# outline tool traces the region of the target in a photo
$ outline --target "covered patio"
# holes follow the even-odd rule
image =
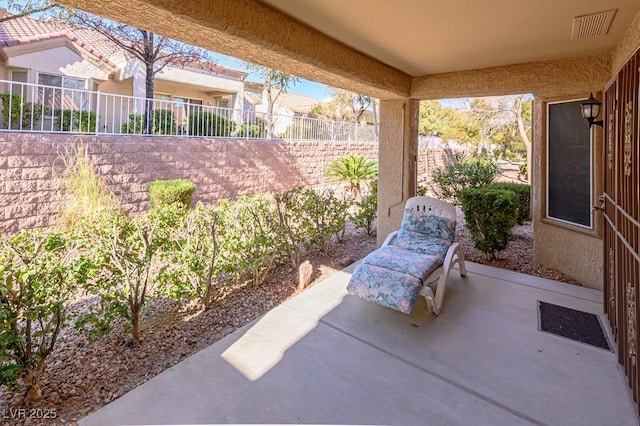
[[[351,0],[220,0],[216,1],[184,0],[62,0],[66,4],[209,49],[380,99],[378,243],[399,226],[406,200],[416,193],[419,100],[531,93],[534,97],[530,168],[535,261],[574,278],[593,290],[557,284],[473,265],[468,280],[453,280],[443,314],[436,319],[423,312],[412,318],[343,295],[348,273],[343,273],[277,309],[89,417],[83,423],[242,422],[445,424],[636,424],[625,378],[637,402],[640,386],[637,360],[639,336],[640,301],[640,151],[638,117],[640,4],[635,0],[550,0],[515,2],[508,0],[391,1]],[[537,300],[609,316],[605,324],[618,355],[537,331]],[[574,164],[576,149],[559,155],[549,147],[556,142],[548,125],[556,104],[577,105],[591,93],[603,102],[603,127],[589,127],[580,115],[573,121],[560,119],[560,128],[579,129],[583,164]],[[584,222],[552,214],[549,199],[557,184],[567,182],[585,191]],[[574,209],[572,186],[566,185],[556,207]],[[552,179],[550,166],[560,171]]]
[[[629,393],[614,353],[589,345],[538,330],[538,300],[600,315],[602,319],[602,292],[475,264],[468,263],[469,276],[461,279],[456,269],[452,273],[444,310],[438,318],[429,313],[422,299],[413,315],[408,316],[346,294],[345,288],[354,265],[337,273],[302,294],[154,378],[100,410],[81,420],[79,425],[133,424],[257,423],[499,425],[533,424],[566,425],[636,425],[637,420]]]

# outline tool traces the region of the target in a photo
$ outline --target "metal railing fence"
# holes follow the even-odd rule
[[[133,134],[150,134],[158,136],[258,138],[273,139],[335,141],[377,141],[377,129],[372,125],[326,120],[296,115],[274,114],[270,116],[262,112],[239,110],[178,101],[151,99],[85,90],[0,80],[0,98],[1,102],[0,131],[122,135]],[[146,111],[151,111],[150,117],[146,115]]]

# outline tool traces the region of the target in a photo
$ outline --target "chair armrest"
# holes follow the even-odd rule
[[[388,235],[384,241],[381,246],[386,246],[390,244],[395,238],[398,233],[398,231],[393,231]]]

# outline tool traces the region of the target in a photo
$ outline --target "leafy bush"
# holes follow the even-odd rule
[[[169,288],[171,295],[177,298],[185,296],[197,298],[205,310],[209,310],[222,295],[222,286],[235,268],[227,252],[227,230],[217,209],[199,204],[185,218],[176,231],[177,235],[176,247],[170,251],[172,270],[170,274],[175,285]]]
[[[43,112],[47,113],[48,109],[39,103],[27,102],[19,95],[8,93],[0,94],[3,108],[3,128],[20,129],[30,129],[33,127],[38,127]]]
[[[356,227],[357,228],[361,228],[367,231],[367,235],[371,235],[374,221],[377,215],[377,180],[371,182],[371,189],[368,195],[361,200],[355,202],[355,211],[349,216]]]
[[[173,135],[178,133],[178,129],[173,111],[166,109],[155,109],[153,112],[154,117],[153,122],[153,134],[166,135]],[[121,129],[121,133],[128,134],[143,134],[145,131],[145,114],[130,114],[129,119],[127,123],[122,124]]]
[[[281,237],[281,243],[293,269],[297,271],[302,259],[304,252],[310,248],[310,231],[312,231],[312,224],[306,217],[306,212],[304,211],[305,201],[308,197],[312,196],[309,189],[305,189],[300,186],[286,192],[274,195],[274,199],[277,217],[277,222],[278,232]]]
[[[530,214],[531,196],[531,185],[514,183],[494,183],[487,186],[487,188],[512,191],[517,195],[518,209],[517,223],[522,224],[527,221],[531,220]]]
[[[181,205],[184,211],[188,210],[192,200],[193,194],[196,188],[195,184],[191,181],[186,179],[176,179],[172,180],[153,181],[149,185],[150,207],[153,209],[157,207],[175,204]]]
[[[165,135],[174,135],[178,133],[178,129],[173,111],[168,109],[154,109],[154,134]]]
[[[256,194],[250,197],[243,195],[234,201],[222,200],[219,205],[222,222],[227,234],[226,241],[231,262],[235,267],[236,278],[238,278],[248,273],[254,285],[260,285],[267,277],[281,255],[282,248],[280,244],[281,240],[276,223],[277,217],[272,200],[266,194]]]
[[[343,236],[348,213],[349,203],[339,199],[335,196],[334,192],[330,190],[326,190],[319,193],[312,190],[305,190],[301,206],[304,213],[303,221],[307,234],[312,245],[318,248],[326,254],[330,245],[331,239],[335,234],[339,239]]]
[[[189,135],[196,136],[230,136],[234,133],[236,126],[235,122],[226,118],[210,112],[203,111],[201,112],[194,112],[189,115],[188,120],[188,129]]]
[[[237,137],[260,138],[265,138],[267,133],[266,130],[266,121],[258,119],[254,124],[244,124],[238,127],[237,132]]]
[[[461,190],[460,195],[467,228],[470,232],[475,247],[486,255],[488,259],[497,257],[498,252],[506,248],[511,230],[516,223],[518,200],[516,194],[511,191],[487,188],[467,188]]]
[[[16,386],[19,377],[26,388],[28,400],[33,401],[42,398],[41,381],[45,368],[47,358],[53,351],[60,338],[60,332],[67,322],[66,305],[72,298],[79,284],[85,283],[93,270],[91,260],[78,253],[78,249],[69,235],[61,233],[45,234],[39,231],[22,232],[0,242],[0,383]]]
[[[456,163],[435,169],[433,175],[433,181],[431,187],[436,197],[452,201],[456,204],[460,204],[460,193],[462,189],[469,188],[478,188],[493,182],[499,171],[499,167],[491,157],[484,155],[469,158],[460,154],[456,154]]]
[[[376,160],[371,160],[361,155],[347,155],[349,156],[340,157],[332,161],[328,166],[326,174],[332,180],[348,184],[349,188],[356,200],[361,200],[361,185],[366,182],[378,176],[378,166]]]
[[[133,218],[120,214],[114,214],[108,220],[103,228],[96,228],[93,237],[95,244],[93,248],[101,262],[99,265],[100,271],[96,279],[86,286],[87,293],[100,296],[100,305],[78,320],[77,327],[86,330],[88,325],[93,327],[88,330],[89,337],[97,337],[110,331],[114,319],[118,317],[125,319],[131,334],[133,344],[140,343],[140,317],[143,308],[154,293],[164,293],[167,277],[165,273],[166,265],[154,263],[167,242],[162,236],[167,235],[166,222],[157,218],[169,217],[170,214],[158,215],[153,220],[147,215]],[[176,209],[170,205],[167,210]]]
[[[121,125],[121,133],[128,134],[140,134],[144,133],[145,127],[144,118],[144,114],[130,114],[128,122]]]
[[[69,132],[69,131],[78,132],[92,133],[96,131],[96,126],[97,120],[95,112],[87,111],[82,111],[67,109],[57,109],[54,114],[55,118],[54,123],[54,130]]]

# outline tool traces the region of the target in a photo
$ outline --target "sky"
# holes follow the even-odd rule
[[[303,79],[295,85],[289,88],[289,92],[302,94],[310,97],[317,101],[326,100],[332,96],[332,87],[319,83]],[[247,62],[232,57],[217,53],[212,52],[212,56],[215,62],[219,65],[247,72],[250,73],[246,81],[262,83],[263,79],[258,72],[247,69]]]

